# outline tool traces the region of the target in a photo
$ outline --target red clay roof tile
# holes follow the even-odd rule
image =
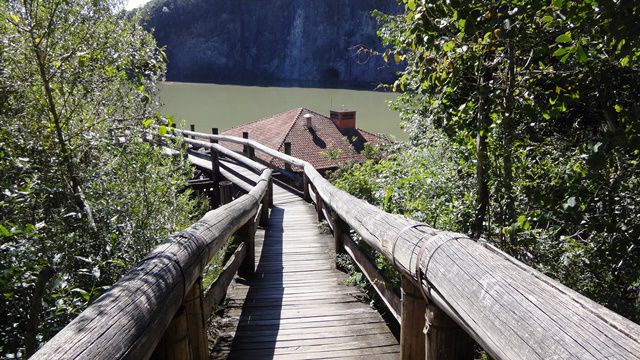
[[[337,149],[341,156],[339,161],[343,162],[356,161],[364,161],[364,157],[361,153],[365,142],[376,143],[376,135],[360,129],[345,129],[341,130],[336,127],[332,120],[325,116],[304,108],[298,108],[267,118],[238,126],[223,132],[222,135],[227,135],[241,137],[243,132],[248,132],[250,139],[257,141],[273,149],[284,152],[284,143],[290,142],[293,156],[309,162],[318,170],[334,168],[338,165],[338,161],[330,160],[324,153],[331,149]],[[282,161],[258,152],[255,155],[262,160],[279,167],[284,167]],[[235,151],[242,151],[242,145],[229,143],[224,145]],[[305,117],[303,116],[309,113],[312,117],[312,129],[307,129]]]

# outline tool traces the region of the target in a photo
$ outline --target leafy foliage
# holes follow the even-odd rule
[[[143,139],[151,123],[157,121],[156,83],[164,76],[163,54],[156,48],[153,38],[123,13],[116,14],[108,1],[12,0],[0,3],[0,67],[2,71],[0,82],[0,186],[0,310],[5,318],[0,327],[0,352],[3,356],[26,357],[102,293],[167,234],[187,224],[193,205],[188,192],[180,192],[191,172],[182,157],[169,157]]]
[[[432,148],[430,142],[434,128],[442,131],[455,146],[449,155],[460,165],[456,181],[472,186],[462,188],[466,195],[454,197],[465,200],[446,217],[459,225],[453,227],[487,238],[511,254],[636,322],[640,320],[640,259],[637,195],[640,191],[638,160],[640,153],[640,93],[635,89],[640,80],[640,6],[633,1],[603,2],[594,0],[537,2],[515,1],[437,1],[404,0],[405,13],[397,16],[377,14],[384,24],[378,33],[390,48],[384,55],[387,60],[405,64],[405,69],[391,88],[403,92],[395,106],[400,111],[413,148],[388,159],[402,158],[400,177],[396,168],[385,167],[384,159],[379,172],[373,172],[374,166],[356,168],[339,181],[349,190],[364,196],[392,211],[414,213],[411,203],[428,204],[418,188],[447,177],[446,173],[428,172],[420,158],[409,156]],[[420,185],[396,205],[394,196],[389,205],[379,201],[381,191],[390,188],[387,178],[394,188],[409,187],[404,179],[414,173],[421,175],[410,181]],[[447,210],[448,201],[432,202],[424,219]],[[437,197],[443,194],[436,189],[428,189]],[[436,226],[447,228],[446,222]]]

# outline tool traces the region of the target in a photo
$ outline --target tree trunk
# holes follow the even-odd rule
[[[508,59],[507,74],[507,86],[505,94],[505,110],[503,122],[503,149],[502,153],[503,171],[501,182],[501,189],[503,196],[503,213],[501,214],[502,226],[508,226],[514,222],[515,218],[515,211],[513,191],[513,154],[514,124],[514,111],[515,63],[515,59],[513,45],[513,41],[509,38],[507,41],[507,55]]]
[[[48,111],[53,123],[56,134],[56,138],[60,147],[62,160],[66,171],[65,178],[69,182],[79,211],[85,214],[90,231],[96,234],[97,230],[91,208],[86,200],[76,173],[72,155],[68,147],[64,137],[59,113],[53,95],[50,79],[47,75],[47,70],[46,57],[38,44],[42,42],[37,42],[31,31],[32,47],[37,63],[45,97]]]
[[[481,63],[478,75],[478,90],[479,94],[478,111],[476,121],[476,147],[477,153],[476,176],[476,189],[477,193],[475,218],[472,224],[472,238],[476,239],[480,238],[483,232],[484,222],[488,208],[489,202],[488,176],[489,166],[489,162],[487,145],[487,137],[489,130],[489,118],[487,113],[488,85],[492,75],[490,70]]]
[[[38,275],[29,308],[27,329],[25,335],[26,358],[27,358],[34,354],[38,349],[38,342],[37,337],[39,332],[40,320],[40,316],[42,309],[42,299],[44,295],[44,291],[48,283],[53,277],[55,274],[55,270],[51,267],[47,266],[40,271]]]

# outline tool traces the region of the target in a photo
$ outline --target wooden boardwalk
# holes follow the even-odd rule
[[[213,359],[269,359],[273,358],[294,359],[362,358],[375,359],[396,359],[399,355],[398,341],[391,333],[381,316],[367,304],[360,301],[361,294],[356,287],[345,285],[346,275],[334,268],[333,236],[319,232],[315,209],[297,195],[274,183],[274,206],[271,210],[270,223],[266,230],[259,230],[256,236],[256,276],[250,280],[236,279],[227,296],[228,302],[221,328],[221,334],[212,354]]]

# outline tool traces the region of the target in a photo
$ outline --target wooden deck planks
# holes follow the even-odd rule
[[[274,206],[271,210],[270,223],[266,230],[260,229],[256,235],[256,276],[248,281],[237,281],[230,287],[221,334],[212,354],[212,359],[325,359],[338,358],[397,359],[399,355],[398,341],[391,333],[381,316],[366,304],[358,300],[361,295],[358,289],[343,284],[347,275],[334,269],[333,236],[319,233],[315,209],[298,196],[274,183]],[[228,166],[250,179],[252,174],[229,163]]]

